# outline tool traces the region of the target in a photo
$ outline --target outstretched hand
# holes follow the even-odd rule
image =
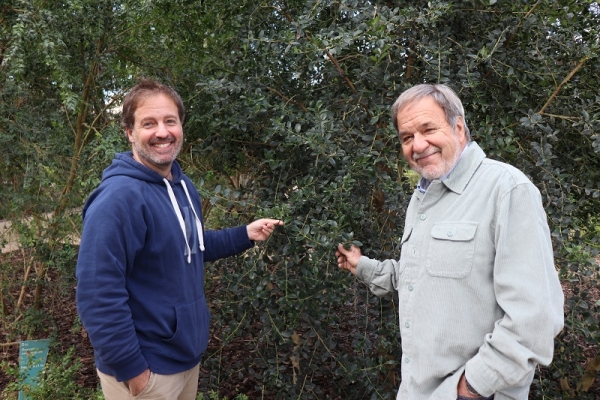
[[[338,244],[336,254],[339,268],[345,269],[349,271],[355,275],[358,263],[362,254],[359,248],[355,245],[351,245],[350,249],[346,249],[342,244]]]
[[[283,221],[275,219],[269,219],[265,218],[254,221],[247,225],[247,230],[248,238],[253,241],[262,241],[267,239],[274,232],[275,226],[279,225],[283,225]]]

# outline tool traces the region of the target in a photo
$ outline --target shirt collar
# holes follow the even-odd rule
[[[451,174],[458,164],[464,155],[466,151],[471,143],[470,141],[463,149],[459,158],[454,165],[444,176],[439,179],[440,181],[444,181]],[[418,182],[417,187],[417,188],[421,193],[425,193],[429,186],[431,182],[431,181],[423,177],[422,176]]]

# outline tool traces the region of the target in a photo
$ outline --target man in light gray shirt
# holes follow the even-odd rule
[[[407,210],[400,260],[377,261],[363,256],[356,246],[346,249],[340,244],[336,252],[339,267],[351,271],[379,297],[397,290],[399,297],[399,318],[402,343],[401,382],[397,398],[405,400],[486,398],[527,400],[536,365],[549,365],[553,357],[554,338],[563,327],[563,294],[554,264],[550,234],[539,191],[524,174],[510,165],[488,159],[480,147],[470,139],[461,101],[448,86],[422,84],[407,90],[397,99],[392,108],[393,122],[402,144],[403,153],[409,164],[421,177]]]

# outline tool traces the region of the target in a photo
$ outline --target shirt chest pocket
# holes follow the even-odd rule
[[[429,275],[436,277],[454,278],[457,279],[464,278],[469,275],[473,266],[475,243],[475,236],[477,228],[477,222],[438,222],[432,228],[426,255],[426,269]]]

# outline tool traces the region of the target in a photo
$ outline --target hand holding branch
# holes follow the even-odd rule
[[[346,249],[342,244],[338,244],[336,254],[339,268],[345,269],[349,271],[355,275],[357,266],[358,263],[362,254],[359,248],[355,245],[351,245],[350,249]]]
[[[265,218],[254,221],[247,226],[247,230],[248,238],[253,241],[263,241],[270,237],[274,230],[277,225],[283,225],[283,221],[275,219],[269,219]]]

